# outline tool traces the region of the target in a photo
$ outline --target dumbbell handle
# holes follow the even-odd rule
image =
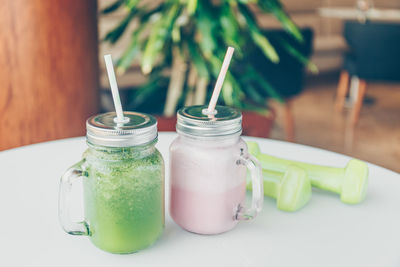
[[[325,166],[318,165],[284,159],[276,157],[261,153],[260,153],[255,156],[259,161],[263,169],[275,173],[276,178],[279,173],[283,173],[287,170],[288,166],[293,165],[303,168],[307,173],[311,181],[312,185],[318,188],[340,194],[341,192],[342,185],[345,172],[345,168],[341,168]]]
[[[276,198],[277,198],[278,191],[279,189],[279,185],[282,179],[284,174],[282,173],[263,169],[262,171],[264,188],[264,195],[269,197]]]

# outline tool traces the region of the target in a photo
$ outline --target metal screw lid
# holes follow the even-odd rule
[[[116,115],[115,111],[96,115],[89,118],[86,123],[87,133],[86,137],[88,142],[92,144],[110,147],[128,147],[146,144],[151,142],[157,138],[157,120],[152,116],[147,114],[135,112],[124,112],[124,117],[126,118],[126,122],[122,123],[118,123],[115,121]]]
[[[207,106],[203,105],[196,106],[191,106],[185,107],[179,110],[177,116],[177,123],[176,128],[177,132],[200,137],[216,137],[237,134],[241,134],[242,130],[242,116],[241,112],[233,108],[225,106],[216,106],[214,114],[207,114]]]

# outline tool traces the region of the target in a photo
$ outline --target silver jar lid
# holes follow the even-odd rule
[[[214,114],[207,114],[207,106],[203,105],[191,106],[185,107],[179,110],[177,116],[177,123],[176,128],[177,132],[190,135],[202,137],[214,137],[238,134],[240,135],[242,131],[242,116],[241,112],[233,108],[225,106],[216,106]]]
[[[90,117],[86,123],[87,133],[86,137],[88,142],[92,144],[110,147],[128,147],[146,144],[151,142],[157,138],[157,120],[152,116],[147,114],[135,112],[124,112],[124,117],[126,118],[126,122],[122,123],[115,122],[116,112],[107,112],[109,113],[100,114]]]

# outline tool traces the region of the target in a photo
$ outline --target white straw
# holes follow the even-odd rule
[[[213,114],[222,87],[227,71],[234,51],[234,47],[228,47],[222,66],[213,91],[212,97],[211,97],[207,111],[208,114]]]
[[[111,55],[109,54],[104,56],[109,81],[112,93],[113,100],[115,108],[117,115],[116,122],[121,123],[123,123],[127,121],[124,117],[120,98],[116,79]]]

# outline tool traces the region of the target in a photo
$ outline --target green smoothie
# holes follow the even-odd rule
[[[103,250],[114,253],[131,253],[147,247],[156,241],[163,231],[164,223],[164,164],[161,156],[153,143],[148,146],[120,148],[90,147],[84,154],[85,161],[82,166],[86,176],[83,181],[84,191],[85,221],[89,224],[90,237],[93,244]]]

